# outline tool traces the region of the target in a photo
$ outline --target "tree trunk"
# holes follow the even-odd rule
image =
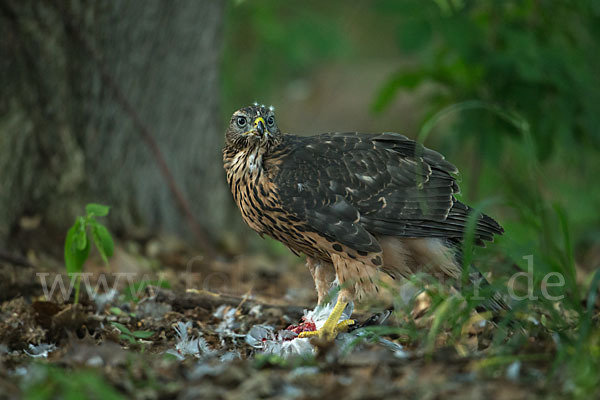
[[[111,205],[110,226],[124,233],[141,228],[166,231],[190,236],[188,221],[160,169],[157,158],[141,135],[137,117],[155,140],[177,185],[190,204],[192,213],[215,239],[223,233],[229,204],[221,160],[222,137],[219,108],[219,65],[223,2],[208,0],[185,0],[108,1],[104,2],[72,1],[0,0],[0,64],[2,95],[0,99],[0,245],[5,246],[9,237],[16,237],[36,217],[46,232],[63,232],[89,201]],[[124,107],[118,92],[131,108]]]

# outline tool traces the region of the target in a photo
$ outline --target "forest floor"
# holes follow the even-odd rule
[[[380,327],[362,336],[356,331],[345,335],[352,342],[330,344],[313,341],[312,350],[298,356],[286,357],[275,350],[267,355],[262,346],[269,340],[247,336],[253,327],[269,325],[276,332],[301,321],[304,311],[314,306],[315,296],[310,275],[300,260],[241,257],[226,261],[207,261],[176,241],[165,239],[128,243],[117,248],[108,268],[95,256],[86,263],[79,304],[73,304],[74,294],[62,295],[59,280],[68,290],[70,282],[62,269],[62,260],[31,253],[29,267],[6,262],[0,262],[0,398],[127,398],[146,399],[169,398],[221,398],[225,399],[278,398],[413,398],[502,399],[561,398],[567,382],[546,379],[552,366],[553,338],[541,328],[529,332],[518,354],[501,354],[493,350],[494,326],[474,318],[471,324],[461,329],[459,340],[445,340],[452,335],[452,329],[443,330],[430,341],[428,335],[435,318],[427,312],[428,302],[426,297],[414,303],[412,311],[395,313],[387,322],[388,331]],[[360,322],[384,309],[381,305],[359,308],[353,316]],[[410,324],[412,329],[402,329],[403,324]]]

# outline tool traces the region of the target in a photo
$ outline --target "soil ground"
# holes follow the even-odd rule
[[[429,399],[445,398],[470,399],[486,398],[505,399],[545,398],[552,395],[558,384],[544,379],[550,363],[532,356],[531,362],[514,362],[509,358],[489,357],[488,351],[494,327],[475,323],[458,344],[446,345],[443,332],[436,340],[434,349],[425,350],[425,338],[394,333],[382,337],[403,347],[401,356],[376,343],[363,343],[345,354],[339,354],[333,345],[317,342],[314,356],[287,358],[264,354],[247,343],[244,336],[254,325],[269,325],[279,330],[300,321],[304,309],[313,307],[316,300],[310,276],[301,259],[252,257],[239,257],[228,260],[207,261],[187,247],[170,239],[162,238],[142,242],[133,241],[117,248],[108,268],[94,255],[84,269],[89,273],[89,285],[83,280],[79,304],[73,304],[73,295],[64,298],[58,285],[51,297],[44,294],[43,279],[49,287],[61,277],[67,289],[70,282],[63,272],[61,259],[30,253],[30,267],[4,261],[0,269],[0,376],[1,398],[52,398],[71,397],[156,399],[161,398],[221,398],[225,399],[274,398],[390,398],[399,397]],[[186,321],[188,338],[202,338],[207,347],[187,357],[175,348],[180,341],[175,328]],[[426,313],[427,299],[416,303],[410,318],[424,336],[432,322]],[[531,335],[531,353],[552,352],[551,339],[540,331]],[[355,313],[357,320],[365,320],[382,308],[380,304],[360,307]],[[402,314],[395,314],[388,323],[392,326],[402,326]],[[94,292],[108,294],[113,286],[119,294],[98,297]],[[53,346],[44,358],[44,344]]]

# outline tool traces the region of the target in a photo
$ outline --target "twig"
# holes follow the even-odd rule
[[[190,208],[189,203],[179,188],[156,141],[132,105],[127,99],[120,87],[106,68],[99,53],[84,36],[78,27],[72,23],[74,19],[72,15],[63,7],[61,2],[52,2],[56,8],[63,17],[66,32],[79,43],[90,56],[100,73],[102,81],[105,83],[112,93],[116,101],[129,117],[140,136],[152,153],[166,182],[180,209],[184,214],[192,232],[196,237],[200,246],[209,258],[214,258],[216,254],[213,243],[210,237],[196,219]]]
[[[236,308],[236,312],[240,310],[244,304],[249,298],[251,294],[252,289],[250,289],[245,293],[240,302]]]
[[[293,305],[282,305],[270,304],[247,298],[247,296],[241,297],[210,292],[205,290],[197,291],[178,292],[154,286],[150,286],[146,289],[153,291],[156,301],[171,304],[176,309],[191,309],[200,306],[215,308],[224,304],[234,307],[238,306],[242,309],[247,311],[257,305],[268,308],[276,308],[281,309],[283,313],[293,318],[300,318],[308,307],[297,306]]]

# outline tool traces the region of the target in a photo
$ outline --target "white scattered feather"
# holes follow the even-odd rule
[[[324,324],[331,313],[335,305],[335,301],[333,301],[324,305],[317,306],[314,310],[305,311],[303,318],[306,321],[314,322],[317,329],[320,329]],[[354,304],[350,302],[340,317],[338,323],[349,319],[353,311]]]
[[[203,361],[214,359],[218,359],[224,363],[241,358],[240,353],[236,351],[224,353],[218,350],[213,349],[209,346],[204,338],[200,337],[190,337],[188,334],[188,330],[192,325],[192,321],[185,322],[187,323],[179,322],[174,328],[178,337],[178,340],[175,346],[175,349],[169,349],[166,353],[176,356],[180,361],[190,355]]]
[[[258,305],[253,306],[248,312],[249,315],[259,318],[262,312],[262,307],[260,304],[256,304]]]
[[[265,354],[274,354],[284,357],[305,354],[314,354],[316,350],[312,345],[309,338],[299,338],[295,332],[288,330],[280,330],[276,333],[274,327],[263,325],[254,325],[246,335],[246,343]],[[378,343],[393,352],[394,356],[400,358],[407,358],[410,354],[399,344],[383,338],[366,329],[359,328],[347,333],[340,333],[336,338],[337,349],[340,354],[346,354],[352,351],[357,345],[357,341],[362,342]],[[334,307],[337,300],[338,285],[336,281],[330,294],[334,294],[331,302],[321,306],[317,306],[314,310],[305,310],[303,318],[305,324],[311,322],[315,324],[316,329],[321,329]],[[344,311],[338,323],[349,319],[353,311],[353,303],[350,303]]]
[[[302,354],[310,354],[315,352],[315,348],[310,343],[310,338],[299,338],[297,334],[289,330],[281,330],[276,333],[273,327],[264,325],[254,325],[246,336],[246,343],[266,354],[276,354],[285,357]],[[318,306],[313,310],[305,310],[303,318],[305,323],[314,323],[317,330],[320,329],[324,324],[334,308],[336,299],[333,299],[333,301],[322,306]],[[341,322],[349,319],[353,311],[353,305],[351,302],[346,308],[338,321]]]
[[[192,321],[186,322],[178,322],[174,328],[178,337],[178,341],[175,346],[175,349],[169,349],[166,353],[174,355],[181,360],[185,359],[186,356],[190,355],[199,358],[205,358],[215,356],[216,351],[210,348],[204,339],[200,337],[189,337],[187,330],[192,327]]]
[[[104,361],[101,356],[97,355],[95,355],[88,359],[85,364],[86,366],[96,368],[96,367],[100,367],[104,365]]]
[[[111,288],[110,290],[105,293],[99,294],[96,292],[91,293],[91,296],[96,306],[96,312],[98,313],[104,310],[105,306],[113,303],[113,301],[117,299],[119,292],[115,288]]]
[[[521,368],[521,362],[518,360],[512,363],[507,367],[506,376],[509,380],[515,381],[519,379],[520,372]]]
[[[20,377],[25,377],[27,376],[29,372],[27,368],[22,366],[19,366],[12,371],[12,373],[8,372],[13,376]]]
[[[56,350],[56,346],[53,344],[42,343],[38,345],[29,344],[29,348],[30,352],[23,350],[26,354],[33,358],[47,358],[50,352]]]
[[[235,338],[242,337],[246,334],[239,334],[234,331],[239,328],[239,323],[236,319],[236,308],[229,306],[225,305],[221,305],[216,310],[213,315],[216,318],[221,319],[221,321],[215,330],[219,335],[220,339],[229,338],[233,338],[235,343]]]
[[[311,344],[309,339],[305,338],[299,338],[293,331],[281,330],[276,334],[271,326],[257,325],[250,330],[246,336],[246,342],[251,346],[266,354],[276,354],[285,357],[302,354],[310,354],[316,352]]]
[[[302,377],[310,375],[315,375],[319,373],[320,371],[318,367],[312,366],[302,366],[300,367],[294,368],[290,373],[290,378],[294,379],[295,378]]]
[[[237,350],[235,351],[231,351],[221,355],[219,358],[220,361],[224,363],[230,362],[236,360],[241,359],[241,354]]]

